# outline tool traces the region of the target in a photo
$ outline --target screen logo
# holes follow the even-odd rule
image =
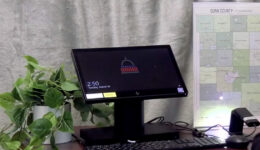
[[[121,61],[121,74],[126,74],[135,73],[139,73],[139,69],[138,68],[134,63],[134,62],[130,60],[125,57],[124,60]]]

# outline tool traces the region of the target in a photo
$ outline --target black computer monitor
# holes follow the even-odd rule
[[[72,56],[83,93],[84,98],[86,103],[115,102],[115,126],[113,130],[114,136],[120,139],[137,138],[141,138],[146,134],[150,134],[143,122],[143,100],[159,98],[178,97],[182,97],[187,96],[188,92],[182,77],[170,46],[168,45],[158,45],[154,46],[122,47],[101,48],[83,49],[72,49]],[[150,131],[152,132],[169,132],[167,131],[157,130],[159,131]]]

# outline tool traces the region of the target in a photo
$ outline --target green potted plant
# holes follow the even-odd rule
[[[48,139],[51,144],[53,149],[57,149],[55,144],[57,140],[56,134],[60,132],[66,136],[74,132],[72,115],[70,111],[70,105],[73,104],[74,108],[80,112],[83,121],[87,121],[87,119],[94,123],[94,117],[103,118],[106,122],[107,125],[111,124],[111,117],[113,113],[112,104],[85,105],[83,100],[81,91],[77,79],[71,77],[69,78],[65,76],[64,67],[62,66],[55,70],[55,69],[39,65],[37,60],[30,56],[25,56],[27,63],[26,67],[27,71],[25,77],[17,79],[15,83],[12,91],[0,94],[0,105],[5,111],[5,112],[9,117],[12,123],[10,126],[3,128],[0,132],[0,146],[5,149],[9,149],[13,150],[20,149],[32,150],[37,149],[43,149],[42,143]],[[70,141],[70,137],[65,137],[60,143]],[[42,108],[48,111],[42,112]],[[99,125],[101,123],[95,123]]]

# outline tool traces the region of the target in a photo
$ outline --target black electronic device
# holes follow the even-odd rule
[[[125,100],[145,99],[149,99],[167,97],[176,97],[187,96],[188,92],[182,78],[178,67],[170,46],[166,45],[159,45],[155,46],[131,47],[102,48],[88,49],[73,49],[72,54],[75,65],[81,85],[87,104],[88,103],[109,102],[107,101],[121,102]]]
[[[154,46],[122,47],[82,49],[72,49],[72,57],[81,86],[86,103],[115,102],[114,113],[115,122],[114,127],[87,129],[81,130],[80,136],[92,144],[99,143],[131,139],[142,139],[146,140],[160,138],[178,138],[178,132],[173,130],[171,127],[160,124],[153,124],[145,125],[143,115],[143,100],[159,98],[182,97],[187,96],[188,93],[172,51],[170,45],[158,45]]]
[[[233,135],[229,137],[226,139],[226,145],[231,148],[238,148],[243,149],[247,148],[248,144],[249,146],[250,141],[247,137],[240,135]]]
[[[229,131],[231,134],[232,135],[242,135],[243,131],[243,127],[244,123],[249,127],[255,127],[260,125],[259,121],[245,108],[237,108],[233,110],[232,109],[231,116],[229,130]]]
[[[247,147],[251,140],[247,139],[249,138],[243,135],[243,127],[244,123],[249,127],[254,127],[259,126],[260,123],[259,122],[246,108],[237,108],[233,110],[232,109],[231,116],[229,130],[229,132],[231,136],[226,139],[226,143],[228,147],[233,148],[239,148],[243,149]]]

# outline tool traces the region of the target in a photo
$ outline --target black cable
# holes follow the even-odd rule
[[[164,117],[162,116],[158,116],[160,117],[157,117],[147,122],[148,123],[162,123],[166,125],[173,126],[177,127],[176,131],[177,130],[191,131],[193,135],[198,137],[209,136],[214,136],[212,135],[207,134],[205,133],[211,130],[216,127],[220,127],[229,134],[231,133],[223,126],[219,124],[218,124],[211,126],[204,130],[199,130],[196,128],[190,127],[189,128],[190,124],[184,121],[177,121],[173,123],[172,122],[164,121]],[[249,136],[250,136],[255,132],[251,133],[250,134]]]
[[[146,123],[146,124],[155,123],[160,123],[170,126],[174,126],[180,128],[175,130],[183,130],[190,131],[194,131],[194,129],[192,128],[187,127],[190,125],[190,124],[186,122],[182,121],[177,121],[173,123],[168,121],[163,121],[165,120],[163,116],[159,116],[159,117],[154,118],[147,122]]]
[[[200,131],[205,133],[211,130],[216,127],[220,127],[229,134],[231,133],[223,126],[219,124],[215,124],[217,125],[214,125],[210,127],[205,130]]]
[[[201,132],[205,132],[209,131],[214,128],[219,126],[217,125],[219,124],[215,125],[214,125],[210,127],[209,126],[206,130],[202,130]]]
[[[174,123],[174,126],[182,128],[184,130],[188,131],[192,131],[192,133],[193,135],[198,137],[211,136],[218,137],[216,136],[207,134],[205,133],[211,130],[216,127],[220,127],[225,131],[230,134],[230,132],[223,126],[219,124],[211,126],[212,127],[209,127],[205,130],[201,130],[201,131],[196,128],[191,128],[187,127],[189,126],[189,123],[182,121],[178,121]],[[185,124],[183,125],[177,125],[179,124]]]
[[[186,122],[182,121],[177,121],[173,124],[176,125],[180,124],[178,125],[184,124],[184,127],[188,127],[190,124]]]
[[[164,121],[164,117],[162,116],[158,116],[160,117],[157,117],[153,119],[152,119],[149,121],[145,123],[148,124],[156,122],[163,122]]]
[[[176,121],[174,124],[174,126],[181,128],[182,128],[182,130],[190,131],[194,131],[194,128],[190,128],[189,126],[190,124],[186,122],[182,121]],[[182,126],[182,124],[183,124],[183,125]]]
[[[258,127],[254,126],[254,130],[249,134],[244,136],[247,137],[248,137],[252,135],[256,132],[256,128]]]

